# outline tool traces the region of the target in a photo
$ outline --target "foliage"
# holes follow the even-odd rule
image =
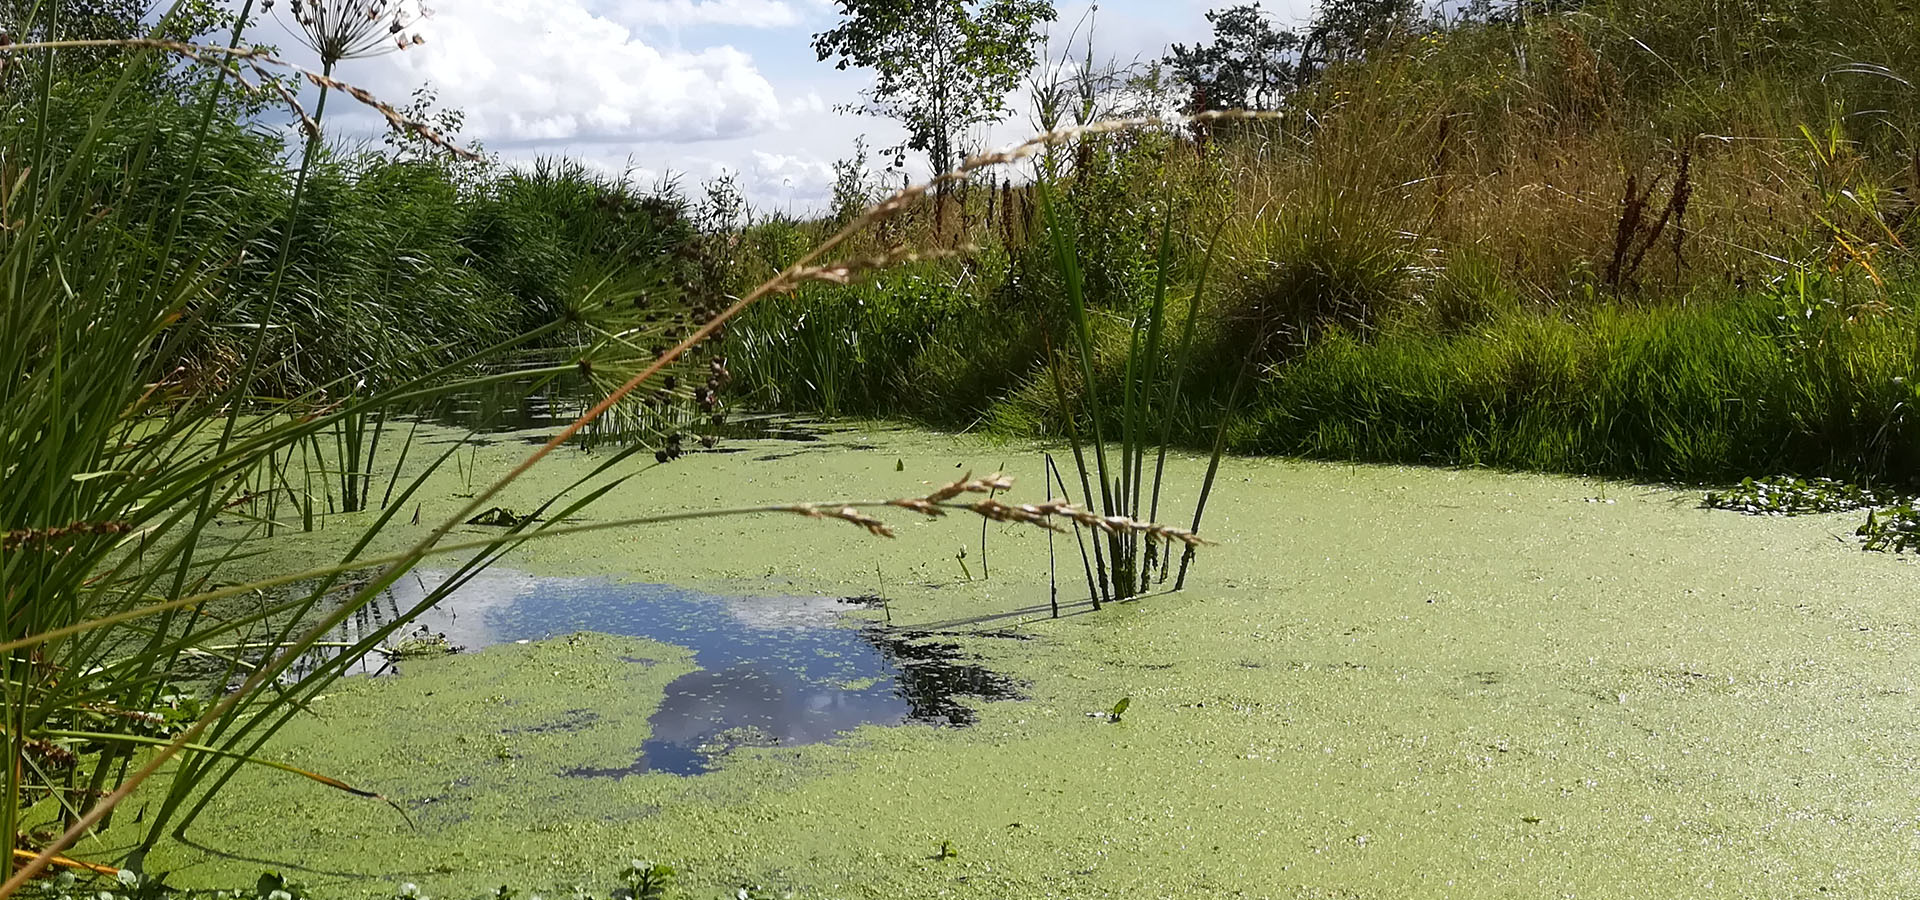
[[[623,889],[615,892],[615,900],[663,900],[676,877],[676,869],[663,863],[652,863],[636,859],[631,861],[622,874],[625,885]]]
[[[0,499],[0,585],[8,608],[4,667],[7,772],[0,804],[0,851],[13,849],[28,805],[48,801],[62,827],[76,828],[109,812],[124,778],[144,779],[159,762],[136,763],[150,747],[171,745],[188,751],[147,822],[148,843],[194,814],[233,766],[258,763],[370,798],[343,782],[258,757],[264,739],[308,696],[342,671],[331,665],[304,677],[280,676],[318,634],[296,630],[292,623],[311,610],[324,622],[372,598],[364,586],[333,597],[339,578],[399,511],[398,503],[366,521],[361,542],[314,576],[312,589],[215,617],[182,611],[220,594],[215,585],[281,523],[260,515],[265,498],[291,492],[288,469],[327,470],[340,465],[319,439],[345,423],[457,385],[501,350],[463,350],[455,364],[430,364],[363,391],[368,369],[327,384],[340,400],[321,393],[276,397],[268,390],[267,351],[284,327],[269,304],[236,339],[219,291],[235,264],[218,240],[200,243],[194,235],[228,233],[232,225],[201,219],[223,211],[227,176],[211,115],[178,134],[145,128],[105,136],[99,107],[72,134],[26,126],[3,134],[5,155],[22,167],[7,199],[11,227],[0,234],[0,334],[0,468],[10,489]],[[224,378],[204,379],[179,362],[220,344],[236,355]],[[149,169],[173,155],[155,150],[177,139],[183,164],[162,174]],[[197,713],[183,722],[153,712],[164,705]],[[131,65],[114,77],[124,87],[139,71]],[[198,660],[210,658],[220,673],[209,679]],[[403,482],[399,504],[418,487]]]
[[[1213,30],[1212,43],[1191,45],[1172,44],[1166,61],[1176,77],[1194,92],[1190,106],[1195,110],[1251,109],[1274,110],[1299,81],[1297,59],[1302,40],[1298,33],[1277,27],[1257,2],[1208,11],[1206,17]]]
[[[874,202],[879,190],[876,180],[868,171],[868,153],[864,136],[855,139],[851,157],[834,161],[835,179],[832,190],[830,209],[834,221],[844,225]]]
[[[1419,24],[1420,4],[1417,0],[1321,0],[1314,21],[1303,41],[1300,66],[1303,74],[1316,74],[1330,65],[1362,59],[1407,33]]]
[[[1277,26],[1256,1],[1210,11],[1205,15],[1213,31],[1210,44],[1172,44],[1165,59],[1177,79],[1193,91],[1189,105],[1192,111],[1236,109],[1272,110],[1282,108],[1288,96],[1334,64],[1361,59],[1417,26],[1420,8],[1417,0],[1323,0],[1304,33]]]
[[[276,872],[263,872],[250,889],[207,889],[185,890],[171,888],[160,879],[150,879],[131,869],[124,869],[110,877],[80,875],[69,869],[29,885],[24,895],[35,900],[207,900],[313,900],[318,895],[303,884],[293,881]],[[677,880],[677,871],[670,865],[635,859],[617,873],[619,886],[605,893],[606,900],[665,900]],[[429,900],[429,896],[418,883],[404,882],[392,893],[393,900]],[[504,884],[493,893],[494,900],[540,899],[541,894],[523,895],[523,891]],[[573,885],[568,900],[597,900],[604,896],[581,885]],[[736,893],[741,899],[775,896],[744,886]]]
[[[1705,507],[1736,511],[1752,515],[1788,516],[1845,511],[1889,505],[1892,499],[1870,489],[1851,483],[1825,478],[1804,479],[1788,476],[1773,476],[1759,479],[1747,478],[1729,490],[1708,492],[1703,501]]]
[[[186,41],[233,28],[238,13],[218,0],[187,0],[159,7],[151,0],[0,0],[0,31],[16,42],[43,41],[57,37],[64,40],[110,40],[154,36]],[[145,86],[155,89],[178,89],[198,82],[204,73],[150,65],[151,61],[112,47],[76,48],[63,55],[63,63],[77,72],[92,75],[112,74],[129,61],[142,67],[139,76]],[[38,64],[30,60],[10,60],[0,73],[19,66],[31,67]]]
[[[858,351],[835,355],[772,340],[736,345],[735,363],[765,403],[825,409],[785,351],[831,359],[835,413],[899,415],[938,425],[1058,436],[1085,396],[1121,397],[1129,366],[1146,366],[1129,336],[1153,287],[1162,192],[1189,222],[1219,223],[1217,284],[1195,309],[1198,347],[1186,369],[1188,399],[1162,411],[1178,444],[1207,449],[1250,347],[1266,342],[1246,386],[1247,417],[1223,432],[1230,449],[1355,459],[1510,467],[1721,483],[1781,470],[1900,488],[1915,483],[1920,261],[1913,257],[1915,166],[1904,123],[1920,115],[1920,12],[1890,1],[1840,6],[1782,0],[1745,4],[1623,0],[1611,3],[1488,3],[1424,20],[1397,3],[1325,4],[1312,24],[1338,52],[1304,48],[1312,77],[1280,100],[1282,119],[1216,129],[1209,141],[1151,131],[1088,140],[1043,161],[1058,220],[1073,227],[1092,339],[1090,367],[1057,390],[1046,344],[1075,329],[1032,189],[1012,186],[957,204],[957,228],[892,231],[870,246],[979,244],[967,260],[917,267],[914,294],[941,296],[938,322],[850,288],[816,286],[809,303],[763,308],[753,334],[775,336],[804,316],[810,328],[862,303],[833,342]],[[1181,228],[1171,249],[1170,292],[1180,298],[1195,286],[1207,228]],[[1057,84],[1056,121],[1071,122],[1078,83]],[[1101,106],[1118,109],[1128,88],[1110,85]],[[1167,326],[1184,325],[1176,303]]]
[[[423,85],[414,90],[408,104],[398,110],[405,118],[429,125],[445,139],[457,145],[468,144],[461,139],[460,132],[465,123],[465,112],[457,108],[442,107],[438,103],[438,91],[430,85]],[[382,142],[401,158],[428,161],[442,157],[441,150],[414,131],[398,132],[390,130],[382,134]],[[479,145],[469,145],[469,149],[480,153]]]
[[[366,555],[428,475],[459,451],[457,443],[390,476],[374,510],[373,458],[392,419],[446,394],[484,385],[632,371],[709,299],[686,252],[694,237],[683,205],[559,164],[528,171],[338,152],[314,141],[289,173],[279,140],[248,125],[222,79],[199,76],[181,93],[154,90],[153,71],[173,71],[164,53],[146,48],[113,57],[122,64],[67,67],[46,51],[29,57],[33,89],[8,95],[0,148],[9,170],[0,240],[0,476],[0,591],[8,611],[0,660],[6,772],[0,798],[0,854],[20,844],[29,807],[51,817],[62,846],[102,821],[126,793],[171,760],[170,776],[140,817],[133,867],[162,835],[187,827],[240,766],[261,765],[369,799],[384,797],[260,755],[273,733],[329,683],[506,548],[550,527],[606,487],[542,504],[495,536],[472,544],[455,577],[316,667],[295,664],[332,627],[361,608],[433,546],[434,538],[380,559]],[[259,579],[234,568],[288,528],[312,529],[334,512],[355,512],[341,556],[290,576]],[[713,412],[725,364],[696,356],[681,365],[711,370],[704,393],[663,391],[652,402],[679,420]]]
[[[126,216],[169,218],[179,203],[178,240],[221,262],[205,273],[209,285],[194,302],[211,324],[175,346],[173,364],[212,386],[231,377],[261,335],[250,326],[270,316],[278,326],[266,333],[261,388],[283,394],[311,389],[352,373],[377,381],[414,375],[549,322],[582,314],[567,301],[584,285],[603,281],[625,292],[624,316],[662,327],[690,301],[706,305],[720,294],[690,257],[698,235],[681,199],[646,192],[573,164],[538,159],[524,169],[424,157],[414,148],[397,158],[370,152],[320,151],[308,170],[299,219],[289,224],[295,179],[282,165],[282,141],[229,116],[245,114],[208,91],[177,96],[138,90],[111,92],[95,78],[53,84],[45,118],[31,109],[0,123],[0,141],[25,142],[44,121],[49,147],[71,154],[84,139],[121,167],[75,171],[75,190],[115,198]],[[181,192],[176,175],[198,156],[204,189]],[[121,124],[98,133],[85,131],[95,110]],[[551,343],[580,336],[552,334]]]
[[[64,870],[50,877],[31,883],[24,892],[25,896],[39,900],[159,900],[164,897],[182,900],[309,900],[310,896],[304,886],[275,873],[263,873],[251,889],[241,890],[226,889],[186,891],[170,888],[160,879],[150,879],[131,869],[123,869],[110,879],[90,876],[84,879],[71,870]]]
[[[945,171],[957,161],[956,136],[965,128],[997,120],[1004,113],[1004,98],[1034,64],[1039,26],[1055,18],[1051,0],[836,0],[843,22],[834,28],[814,36],[814,48],[821,62],[832,60],[838,68],[873,68],[877,81],[866,93],[865,113],[897,119],[907,129],[907,148],[927,153],[934,172]]]
[[[1909,501],[1887,509],[1877,509],[1870,512],[1867,519],[1855,532],[1863,540],[1863,549],[1870,551],[1889,551],[1898,553],[1920,548],[1920,510]]]

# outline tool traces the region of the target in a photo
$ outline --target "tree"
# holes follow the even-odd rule
[[[430,85],[424,85],[413,90],[410,103],[399,111],[405,119],[430,125],[442,139],[457,145],[461,144],[460,133],[466,118],[464,110],[439,105],[437,89]],[[441,149],[415,131],[390,129],[383,133],[382,142],[394,151],[396,158],[418,161],[438,160],[446,156]],[[481,148],[476,143],[466,148],[480,154]]]
[[[1297,80],[1296,58],[1303,39],[1293,31],[1277,28],[1256,2],[1208,12],[1205,17],[1213,27],[1213,40],[1211,44],[1173,45],[1167,60],[1176,78],[1193,92],[1193,111],[1229,109],[1275,109]]]
[[[1315,79],[1329,64],[1360,59],[1419,26],[1420,0],[1321,0],[1311,25],[1303,33],[1277,27],[1256,1],[1206,13],[1214,29],[1212,44],[1174,45],[1165,60],[1173,69],[1176,78],[1193,92],[1193,111],[1228,109],[1275,109],[1289,92]],[[1581,0],[1509,0],[1514,4],[1575,3]]]
[[[236,15],[219,0],[180,0],[157,7],[154,0],[0,0],[0,33],[7,43],[27,43],[54,40],[124,40],[148,36],[189,42],[209,32],[230,28]],[[130,52],[124,48],[90,47],[65,49],[61,55],[63,71],[86,73],[96,71],[109,62],[126,58]],[[14,67],[0,62],[0,72]],[[172,87],[178,88],[186,80],[176,79]]]
[[[1415,28],[1418,24],[1420,8],[1418,0],[1323,0],[1303,46],[1300,65],[1303,80],[1315,76],[1329,64],[1360,59]]]
[[[832,30],[814,35],[814,48],[821,61],[833,60],[837,68],[872,68],[878,78],[863,94],[866,102],[853,110],[900,120],[908,132],[906,148],[926,153],[936,173],[954,166],[957,134],[970,126],[995,121],[1005,114],[1005,97],[1034,64],[1040,24],[1054,20],[1052,0],[836,0],[843,22]]]

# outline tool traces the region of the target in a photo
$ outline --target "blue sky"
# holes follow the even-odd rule
[[[726,171],[735,173],[757,207],[806,211],[822,204],[832,180],[831,162],[849,155],[855,138],[864,134],[873,148],[898,143],[901,131],[890,121],[838,113],[835,107],[856,101],[870,75],[857,70],[842,72],[815,60],[810,37],[838,21],[829,0],[429,0],[432,13],[415,28],[427,42],[402,52],[343,63],[337,74],[391,100],[404,100],[421,84],[432,84],[444,104],[462,108],[469,118],[464,134],[511,161],[560,154],[649,181],[671,171],[689,186]],[[1206,37],[1205,11],[1227,0],[1102,0],[1094,17],[1096,56],[1122,61],[1158,58],[1170,42],[1191,42]],[[978,145],[998,147],[1030,132],[1024,96],[1014,96],[1010,121],[969,137]],[[1054,47],[1088,10],[1087,0],[1060,0]],[[1267,0],[1263,5],[1286,22],[1305,18],[1310,0]],[[369,132],[378,125],[366,115],[348,114],[334,120],[335,137]],[[253,40],[297,46],[271,21],[260,28]]]

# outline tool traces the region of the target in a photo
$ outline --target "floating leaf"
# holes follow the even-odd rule
[[[1827,478],[1802,479],[1789,476],[1775,476],[1761,479],[1747,478],[1735,487],[1725,491],[1707,493],[1703,501],[1705,507],[1741,512],[1750,515],[1789,516],[1835,512],[1890,505],[1901,501],[1897,497],[1849,483]]]

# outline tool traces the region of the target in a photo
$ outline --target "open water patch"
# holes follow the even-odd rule
[[[646,639],[690,649],[698,669],[671,682],[632,765],[567,771],[578,777],[619,777],[653,771],[689,775],[709,771],[727,751],[742,746],[789,746],[825,741],[864,724],[965,726],[976,719],[968,700],[1016,697],[1014,682],[979,665],[957,645],[861,623],[846,614],[859,603],[839,598],[720,596],[666,585],[622,583],[600,578],[545,577],[492,568],[470,578],[417,620],[410,639],[389,640],[388,645],[419,645],[423,636],[469,651],[500,643],[537,641],[587,630]],[[342,625],[333,641],[351,644],[412,607],[449,577],[446,572],[420,571],[410,574]],[[377,653],[353,664],[354,673],[387,674],[406,664]],[[573,724],[592,728],[593,715],[583,710]]]

